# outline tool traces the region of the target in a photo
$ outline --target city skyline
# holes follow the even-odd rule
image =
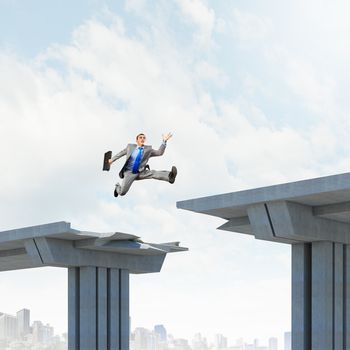
[[[40,327],[46,327],[50,329],[49,331],[44,333],[50,334],[49,338],[59,334],[54,334],[54,328],[48,322],[46,324],[39,320],[33,320],[30,327],[31,312],[28,308],[24,308],[18,311],[9,313],[5,313],[0,310],[0,340],[3,339],[3,326],[1,322],[2,316],[7,316],[14,320],[16,320],[13,326],[12,338],[18,340],[23,340],[26,335],[33,331],[33,326]],[[261,339],[257,339],[254,335],[247,339],[239,335],[224,335],[220,333],[205,334],[199,331],[193,334],[194,340],[197,334],[199,337],[200,341],[204,339],[208,344],[220,343],[221,341],[225,344],[241,341],[242,343],[261,343]],[[168,331],[163,323],[160,323],[154,326],[153,332],[160,334],[161,340],[165,341],[170,334],[172,339],[185,339],[178,335],[170,333]],[[290,332],[284,332],[284,335],[275,336],[271,336],[267,339],[263,340],[262,342],[268,343],[270,339],[276,339],[281,343],[282,338],[286,342],[290,342]],[[135,333],[135,330],[139,329],[143,329],[148,332],[152,332],[144,326],[135,326],[132,330],[132,317],[130,317],[130,327],[131,325],[130,334]],[[66,330],[59,335],[67,335],[67,330]],[[35,342],[40,342],[38,338]]]
[[[169,349],[188,350],[265,350],[291,350],[291,332],[284,332],[283,342],[279,342],[278,338],[272,336],[267,339],[263,340],[255,338],[249,341],[240,336],[234,340],[228,341],[228,339],[225,335],[218,333],[210,339],[199,332],[193,335],[192,339],[178,338],[170,333],[162,323],[154,326],[153,331],[143,327],[136,327],[131,333],[131,350],[165,350]]]
[[[45,349],[50,350],[67,350],[67,333],[60,335],[55,335],[54,328],[48,323],[44,324],[41,320],[34,320],[30,323],[30,310],[25,308],[16,312],[16,315],[5,313],[0,311],[0,350],[22,349],[26,349],[30,350],[32,347],[36,349],[40,346],[45,346]]]

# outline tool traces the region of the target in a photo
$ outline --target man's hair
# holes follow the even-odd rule
[[[137,140],[139,136],[144,135],[142,136],[147,136],[143,133],[139,133],[136,137],[136,141]]]

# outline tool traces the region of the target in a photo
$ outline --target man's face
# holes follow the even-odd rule
[[[137,139],[136,142],[137,140],[137,145],[140,146],[144,146],[145,140],[146,140],[146,136],[144,135],[138,135]]]

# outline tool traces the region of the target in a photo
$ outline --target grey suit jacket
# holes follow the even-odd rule
[[[149,160],[149,158],[156,156],[160,156],[164,153],[166,146],[162,143],[158,150],[153,149],[151,145],[146,145],[145,144],[139,169],[139,172],[145,171],[144,170]],[[131,155],[137,146],[137,144],[128,144],[125,149],[124,149],[115,155],[111,158],[112,163],[123,156],[126,156],[126,161],[124,165],[119,174],[120,178],[124,178],[124,173],[128,162]]]

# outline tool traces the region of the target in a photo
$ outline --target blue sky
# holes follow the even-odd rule
[[[86,20],[94,17],[106,6],[114,10],[118,10],[117,2],[110,1],[102,2],[93,0],[81,1],[79,0],[72,2],[66,0],[53,2],[49,2],[42,0],[26,1],[8,0],[1,0],[0,24],[1,34],[0,33],[2,47],[9,48],[24,57],[28,58],[32,58],[45,49],[54,43],[65,43],[70,42],[72,31]]]
[[[350,7],[344,0],[327,1],[289,2],[177,0],[150,2],[141,0],[109,1],[0,1],[0,122],[2,132],[0,152],[3,163],[12,165],[3,169],[0,190],[1,230],[55,221],[66,220],[79,229],[103,231],[123,231],[139,235],[147,241],[158,242],[180,240],[191,252],[169,256],[161,274],[132,277],[132,307],[133,327],[164,323],[176,336],[189,338],[198,330],[210,337],[219,331],[230,338],[279,336],[290,327],[290,247],[254,240],[250,237],[215,230],[223,221],[176,210],[175,202],[179,200],[348,171],[350,149],[346,140],[350,131],[348,91],[349,77],[347,66],[350,56],[348,12]],[[66,281],[65,270],[44,270],[2,273],[0,310],[12,313],[25,306],[33,308],[34,318],[52,322],[60,332],[65,329]],[[168,169],[174,164],[178,165],[179,175],[174,186],[154,181],[137,183],[126,197],[115,200],[112,194],[119,163],[107,174],[100,171],[101,155],[108,149],[118,152],[140,131],[144,131],[150,143],[157,147],[164,132],[174,132],[163,157],[152,160],[151,168]],[[45,300],[39,295],[44,291],[53,298]],[[22,292],[28,281],[33,281],[24,296]]]

